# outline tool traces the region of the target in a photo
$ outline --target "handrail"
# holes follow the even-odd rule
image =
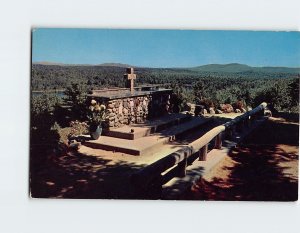
[[[139,171],[132,176],[132,182],[137,185],[141,188],[145,188],[149,186],[153,180],[160,183],[161,174],[176,165],[180,167],[181,172],[179,171],[181,174],[185,174],[185,170],[187,165],[187,159],[192,155],[199,152],[199,159],[205,160],[207,149],[208,144],[215,138],[216,138],[215,148],[220,149],[222,141],[222,133],[227,130],[230,130],[237,125],[251,119],[249,118],[259,113],[264,110],[268,105],[264,102],[252,110],[243,114],[224,124],[216,127],[212,129],[206,133],[198,139],[192,142],[186,146],[180,149],[153,163]]]
[[[261,111],[262,111],[267,107],[267,103],[264,102],[262,103],[258,106],[250,111],[245,113],[242,115],[241,115],[226,123],[223,125],[227,128],[229,128],[238,123],[244,120],[248,120],[246,119],[249,118],[249,117],[254,115],[260,112]]]

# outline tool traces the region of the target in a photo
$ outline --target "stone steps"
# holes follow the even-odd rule
[[[156,152],[163,149],[162,145],[163,145],[175,140],[177,136],[181,136],[189,131],[194,130],[198,128],[211,121],[211,119],[209,118],[193,117],[191,120],[171,127],[149,136],[141,137],[137,139],[133,140],[129,140],[122,138],[118,138],[106,136],[102,136],[97,140],[92,140],[84,142],[84,145],[89,147],[107,150],[129,154],[141,156],[148,155]]]
[[[142,137],[148,136],[152,134],[163,130],[174,125],[177,125],[187,121],[191,119],[190,115],[178,113],[179,114],[170,114],[160,118],[149,121],[145,123],[133,124],[129,125],[125,125],[121,127],[117,128],[113,128],[108,131],[104,132],[103,131],[103,135],[111,137],[127,139],[128,140],[135,140]]]

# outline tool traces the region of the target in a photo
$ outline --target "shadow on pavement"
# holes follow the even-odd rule
[[[54,161],[49,161],[43,165],[37,166],[32,170],[31,189],[31,196],[35,198],[45,198],[49,197],[58,198],[86,198],[123,199],[130,199],[135,197],[129,181],[129,175],[143,167],[135,164],[121,161],[115,162],[112,163],[112,160],[100,158],[100,157],[86,155],[76,152],[74,152],[58,158]]]

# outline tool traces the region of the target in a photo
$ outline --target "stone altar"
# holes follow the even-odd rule
[[[124,88],[101,90],[94,90],[92,94],[88,95],[89,99],[93,99],[102,104],[106,105],[106,115],[105,128],[112,128],[120,127],[124,125],[129,125],[133,123],[143,123],[147,120],[162,116],[170,112],[170,102],[172,91],[172,89],[166,89],[157,87],[137,88],[133,86],[133,80],[136,79],[136,75],[134,73],[133,68],[127,68],[127,74],[124,75],[128,84],[127,87],[129,88]]]

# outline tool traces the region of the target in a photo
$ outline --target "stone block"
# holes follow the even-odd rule
[[[128,109],[127,108],[123,108],[123,113],[124,115],[128,115]]]
[[[124,101],[123,104],[124,108],[128,108],[129,107],[129,103],[126,101]]]
[[[222,114],[223,112],[221,110],[217,109],[216,110],[216,114]]]
[[[134,106],[134,102],[131,100],[130,99],[129,105],[132,109]]]
[[[118,113],[121,114],[123,113],[123,106],[124,105],[120,104],[118,109]]]
[[[114,104],[112,103],[110,104],[108,104],[108,108],[112,108],[110,109],[114,108]]]
[[[110,117],[114,117],[115,115],[115,113],[111,113],[107,116]]]
[[[231,104],[221,104],[220,107],[221,111],[223,111],[225,113],[229,113],[234,112],[234,110]]]

